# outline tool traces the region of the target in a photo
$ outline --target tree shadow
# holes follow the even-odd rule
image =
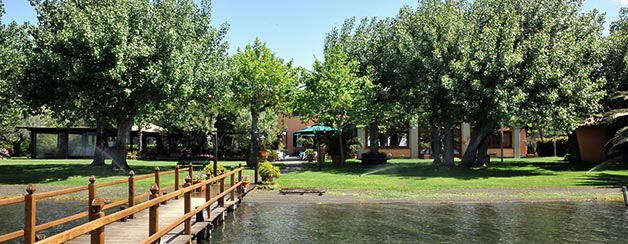
[[[15,185],[32,183],[37,184],[48,183],[66,180],[72,177],[85,177],[85,184],[89,183],[88,179],[93,174],[97,179],[100,178],[115,176],[128,176],[128,172],[115,169],[110,165],[102,166],[92,166],[81,164],[26,164],[22,165],[16,164],[11,165],[0,165],[0,172],[2,172],[2,177],[0,177],[0,184],[13,184]],[[152,173],[156,170],[154,166],[134,166],[133,169],[136,175],[140,175]],[[162,168],[161,171],[170,170],[170,168]]]
[[[419,178],[442,177],[469,180],[481,178],[498,177],[536,176],[543,175],[553,175],[553,173],[528,167],[520,167],[507,165],[493,166],[485,169],[481,168],[453,167],[447,167],[435,166],[430,163],[392,163],[380,165],[364,165],[358,162],[350,162],[345,167],[339,168],[333,167],[328,163],[324,164],[320,171],[316,163],[309,163],[303,164],[301,171],[322,172],[341,175],[383,175],[407,178]]]
[[[628,175],[620,175],[605,173],[601,173],[597,174],[589,174],[585,176],[580,179],[580,183],[577,185],[586,186],[595,186],[613,188],[617,188],[628,185]]]

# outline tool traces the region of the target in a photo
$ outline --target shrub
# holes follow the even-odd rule
[[[225,171],[225,169],[223,165],[219,164],[217,166],[217,170],[218,174],[214,174],[213,169],[213,164],[207,164],[203,169],[204,173],[208,175],[220,175],[224,173]]]
[[[537,139],[536,142],[537,145],[536,150],[538,156],[546,157],[547,156],[554,156],[554,138],[545,138],[543,139]],[[564,157],[567,152],[568,144],[568,136],[561,136],[556,138],[556,156]]]
[[[275,150],[268,150],[267,160],[271,162],[277,161],[279,159],[279,155],[277,151]]]
[[[275,178],[281,176],[279,167],[275,166],[268,162],[264,162],[266,163],[262,163],[259,167],[259,173],[262,178],[262,181],[267,181],[272,182],[274,177]]]
[[[305,155],[308,162],[310,162],[314,161],[316,154],[315,156],[315,152],[314,149],[307,149],[303,152],[305,152]]]

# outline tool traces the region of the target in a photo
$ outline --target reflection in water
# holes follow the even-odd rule
[[[511,203],[442,204],[420,205],[407,203],[369,204],[272,204],[250,203],[245,202],[232,214],[227,215],[228,220],[214,231],[211,243],[471,243],[626,243],[626,233],[628,233],[628,209],[622,203],[612,202]],[[85,201],[38,201],[37,212],[39,224],[88,209]],[[10,206],[0,207],[0,233],[6,233],[23,228],[23,205],[17,204]],[[49,236],[70,226],[65,224],[42,232]],[[13,243],[21,243],[23,238],[17,238]],[[80,219],[75,225],[86,221]]]
[[[435,205],[397,204],[262,204],[245,203],[233,214],[229,215],[227,222],[214,231],[211,243],[624,243],[628,230],[628,209],[618,203],[596,202],[526,203],[439,204]]]
[[[64,201],[42,200],[38,200],[36,207],[37,210],[36,215],[38,225],[81,212],[86,211],[88,207],[87,201]],[[24,227],[24,204],[12,204],[10,205],[0,207],[0,234],[4,234],[23,229]],[[86,222],[85,217],[84,219],[76,220],[63,225],[56,226],[39,232],[37,234],[45,234],[46,236],[50,236],[75,226]],[[4,243],[23,243],[23,238],[21,237]]]

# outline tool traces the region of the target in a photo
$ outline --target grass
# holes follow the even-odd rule
[[[299,170],[283,174],[275,180],[279,187],[308,187],[327,188],[331,194],[355,194],[361,197],[384,198],[411,198],[446,199],[463,195],[467,199],[483,199],[516,189],[509,195],[519,198],[542,199],[567,197],[572,199],[597,198],[615,198],[615,196],[601,196],[581,190],[574,192],[569,191],[575,189],[606,188],[617,187],[628,184],[628,164],[610,164],[597,171],[586,173],[595,165],[583,164],[571,164],[554,157],[546,158],[506,159],[504,163],[494,160],[488,169],[457,167],[438,167],[431,165],[431,160],[409,159],[393,159],[387,165],[369,166],[363,165],[352,159],[345,168],[332,168],[328,161],[320,171],[316,163],[306,163]],[[11,185],[24,185],[29,184],[67,187],[88,184],[89,175],[95,175],[98,183],[129,177],[127,172],[112,170],[111,166],[99,167],[89,167],[91,160],[47,160],[11,159],[0,161],[0,184]],[[137,175],[153,173],[155,167],[159,167],[162,171],[174,169],[176,161],[150,161],[128,160]],[[153,181],[148,179],[137,183],[138,188],[149,188]],[[173,177],[162,177],[162,185],[173,185]],[[227,167],[245,162],[219,162]],[[534,189],[561,189],[552,192],[534,191]],[[245,169],[244,175],[254,176],[253,170]],[[291,166],[276,162],[281,168],[286,169]],[[126,185],[119,185],[121,189]]]
[[[97,179],[96,183],[106,182],[124,178],[128,178],[128,172],[113,169],[108,161],[106,166],[90,166],[91,160],[75,160],[71,159],[55,160],[48,159],[44,160],[34,159],[8,159],[6,160],[0,160],[0,184],[9,185],[26,185],[30,183],[36,185],[43,185],[65,187],[84,185],[89,184],[89,176],[94,175]],[[176,165],[176,161],[152,161],[128,160],[129,165],[134,171],[136,176],[153,173],[156,167],[159,167],[161,171],[173,170]],[[135,184],[139,188],[147,188],[155,182],[151,179],[140,180]],[[174,185],[174,179],[171,175],[160,178],[162,185]],[[227,167],[232,166],[237,167],[238,163],[245,163],[243,162],[218,162]],[[244,174],[253,174],[252,170],[245,169]],[[181,182],[187,175],[187,171],[181,174]],[[201,172],[201,168],[195,168],[194,174]],[[126,185],[122,184],[114,187],[126,188]]]
[[[609,164],[604,170],[587,173],[594,165],[582,164],[571,164],[559,158],[547,158],[505,159],[504,163],[492,162],[489,169],[457,167],[438,167],[431,165],[431,161],[414,159],[392,160],[387,165],[371,166],[362,165],[355,161],[350,161],[346,168],[333,168],[327,163],[320,172],[315,163],[307,164],[305,170],[283,175],[275,181],[282,187],[322,187],[332,191],[351,191],[377,198],[412,198],[416,197],[431,198],[446,198],[447,194],[459,195],[463,192],[470,190],[475,191],[464,195],[469,198],[484,198],[487,193],[500,194],[495,188],[507,193],[509,189],[521,192],[531,189],[562,188],[556,193],[512,193],[523,198],[555,198],[556,194],[574,198],[601,197],[607,198],[607,196],[596,196],[581,192],[573,193],[569,190],[595,187],[600,188],[617,187],[628,184],[628,164]],[[479,189],[488,189],[484,192],[474,192]]]

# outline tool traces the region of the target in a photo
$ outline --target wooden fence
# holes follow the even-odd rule
[[[190,234],[191,228],[191,218],[203,210],[207,210],[208,216],[211,212],[210,205],[217,202],[220,207],[224,207],[225,196],[229,195],[232,200],[236,198],[236,191],[242,193],[242,168],[241,164],[235,171],[232,166],[230,171],[192,185],[191,181],[194,167],[191,163],[188,167],[181,169],[177,165],[174,170],[162,172],[157,166],[154,173],[140,176],[135,176],[134,172],[130,170],[128,179],[123,179],[103,183],[95,184],[95,176],[90,176],[88,185],[41,193],[35,193],[35,187],[30,183],[26,188],[27,195],[12,198],[0,199],[0,206],[23,203],[25,216],[24,223],[24,229],[9,233],[0,235],[0,242],[23,237],[26,244],[35,243],[62,243],[87,233],[91,234],[91,243],[104,243],[104,225],[127,218],[134,218],[134,214],[149,208],[149,237],[142,243],[157,243],[160,238],[174,228],[183,223],[186,234]],[[36,223],[36,208],[38,199],[60,196],[86,190],[88,194],[88,210],[83,212],[38,225]],[[184,215],[163,229],[159,229],[159,204],[172,199],[177,199],[184,194]],[[116,185],[128,183],[128,198],[107,204],[95,193],[98,188]],[[37,232],[86,217],[90,217],[88,222],[47,238],[42,235],[37,235]],[[149,192],[138,195],[135,194],[135,181],[149,178],[154,178],[154,183],[151,187]],[[193,210],[191,206],[191,192],[205,188],[205,204]],[[160,177],[174,174],[174,185],[161,188]],[[210,185],[217,181],[220,185],[220,193],[212,199],[210,193]],[[105,215],[104,210],[119,207],[127,204],[127,207],[109,215]],[[180,173],[188,171],[188,175],[185,179],[186,182],[180,190]],[[225,190],[225,181],[226,177],[230,177],[230,187]],[[174,191],[162,196],[160,192],[174,189]],[[149,197],[147,201],[137,204],[136,201]],[[237,183],[235,179],[236,173],[238,177]]]

